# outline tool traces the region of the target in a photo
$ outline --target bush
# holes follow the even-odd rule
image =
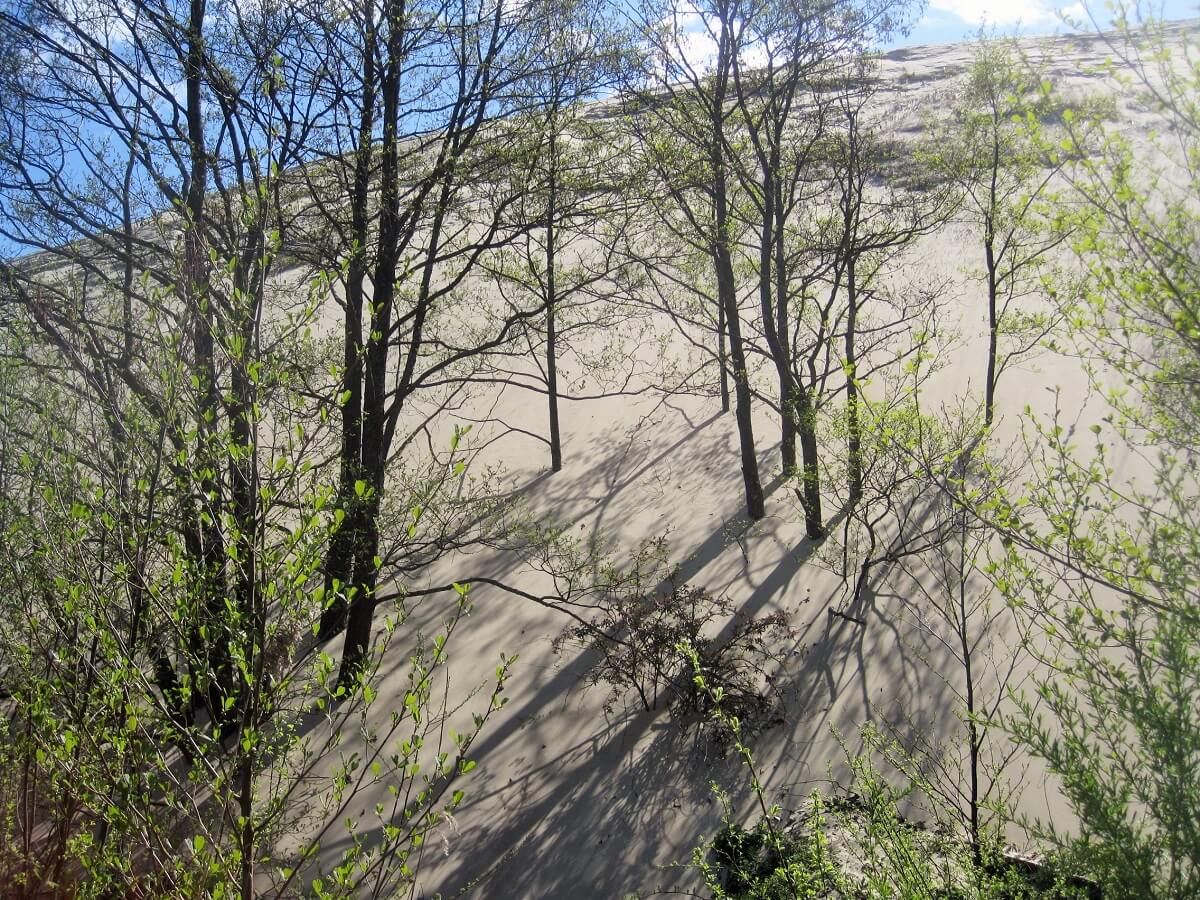
[[[711,844],[711,860],[716,868],[709,867],[706,874],[707,885],[716,897],[746,898],[750,900],[790,900],[794,898],[824,897],[837,887],[837,872],[831,861],[823,829],[819,827],[804,831],[789,831],[781,834],[778,845],[768,824],[762,819],[748,830],[729,821],[727,808],[725,825]],[[819,797],[813,797],[813,810],[818,817],[822,815]]]
[[[590,685],[606,684],[612,689],[606,707],[611,710],[629,691],[635,692],[646,710],[656,709],[663,701],[674,715],[710,722],[711,694],[696,687],[691,664],[679,650],[681,644],[694,648],[710,687],[721,690],[726,711],[759,728],[769,723],[775,704],[771,664],[778,661],[793,633],[782,611],[752,618],[736,610],[730,599],[713,595],[701,588],[682,585],[664,592],[618,595],[606,600],[597,616],[564,632],[556,641],[556,650],[568,643],[594,650],[601,656],[588,675]]]
[[[928,786],[918,778],[898,788],[875,766],[874,754],[910,773],[918,771],[904,761],[904,751],[869,727],[863,731],[864,753],[848,754],[851,778],[846,790],[830,796],[814,793],[800,809],[785,817],[778,804],[769,806],[748,749],[739,744],[760,815],[748,828],[734,822],[728,798],[718,790],[724,809],[724,825],[715,838],[693,850],[693,863],[702,873],[707,891],[716,900],[784,900],[831,897],[896,898],[962,898],[968,900],[1011,898],[1082,900],[1098,896],[1093,884],[1067,876],[1057,864],[1018,858],[1004,852],[994,831],[986,834],[978,852],[957,829],[951,810],[932,809],[938,824],[931,828],[907,820],[898,807],[911,793],[928,794]]]

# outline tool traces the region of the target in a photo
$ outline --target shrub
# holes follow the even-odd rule
[[[598,615],[565,631],[556,641],[556,650],[569,643],[599,652],[599,660],[587,675],[590,685],[607,684],[611,690],[606,708],[610,709],[631,690],[648,712],[664,702],[674,715],[708,722],[712,704],[710,693],[697,689],[690,663],[679,650],[680,644],[694,648],[710,687],[721,690],[726,710],[759,728],[769,722],[774,705],[774,686],[770,670],[792,632],[782,611],[752,618],[737,610],[728,598],[715,596],[704,589],[685,585],[659,592],[617,595],[605,600]]]
[[[931,828],[906,820],[899,807],[912,794],[929,794],[919,774],[897,786],[877,768],[875,754],[908,775],[919,771],[906,761],[904,751],[868,726],[863,732],[864,752],[847,755],[851,780],[845,790],[827,797],[816,791],[803,806],[786,817],[779,804],[769,804],[749,750],[738,741],[739,752],[748,768],[759,817],[748,827],[735,822],[728,797],[714,786],[724,810],[724,825],[712,841],[700,844],[693,852],[693,865],[701,871],[708,894],[716,900],[784,900],[835,897],[989,900],[1003,898],[1082,900],[1098,896],[1095,885],[1069,876],[1055,863],[1020,858],[1004,852],[995,832],[987,832],[979,853],[957,828],[951,809],[932,809],[938,824]],[[737,732],[737,721],[727,723]]]

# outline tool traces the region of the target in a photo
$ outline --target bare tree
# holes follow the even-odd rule
[[[669,202],[658,206],[663,226],[706,255],[712,267],[718,313],[718,335],[728,337],[730,375],[733,380],[741,466],[747,510],[751,519],[761,519],[766,513],[755,445],[752,415],[752,390],[734,267],[735,227],[731,194],[735,186],[728,149],[734,97],[733,64],[745,36],[739,0],[718,0],[694,8],[702,30],[691,34],[683,29],[689,12],[673,6],[650,5],[639,11],[643,37],[651,47],[639,81],[628,90],[629,122],[638,137],[643,165]],[[697,35],[713,43],[712,62],[694,60],[688,48]],[[717,356],[724,373],[724,350]]]
[[[336,115],[311,88],[320,9],[183,3],[57,4],[35,0],[0,7],[0,41],[28,64],[6,75],[0,177],[7,258],[0,262],[6,375],[30,380],[27,399],[9,390],[4,397],[3,508],[14,529],[0,556],[0,576],[13,598],[4,633],[21,646],[21,686],[13,697],[25,733],[5,742],[4,766],[16,761],[30,774],[22,799],[26,837],[35,840],[39,820],[51,821],[58,858],[21,876],[54,881],[83,872],[116,890],[285,895],[298,881],[273,861],[280,836],[295,833],[298,794],[371,703],[366,690],[349,698],[329,685],[331,661],[302,641],[326,596],[314,583],[336,515],[322,479],[324,398],[301,389],[295,370],[321,357],[312,326],[325,289],[279,266],[299,208],[293,188],[314,162],[313,131]],[[413,882],[401,858],[459,797],[450,790],[471,739],[465,735],[450,771],[405,811],[413,820],[386,839],[367,873],[387,890]],[[416,650],[413,708],[397,712],[383,741],[406,730],[414,744],[443,727],[429,681],[445,660],[440,645]],[[387,770],[401,797],[412,790],[415,757]],[[329,798],[338,827],[356,787]],[[301,863],[317,851],[312,841],[301,848]],[[38,785],[54,805],[38,807]],[[41,252],[9,260],[8,250]]]
[[[911,148],[888,147],[867,120],[867,105],[875,94],[870,85],[870,66],[862,65],[850,75],[860,86],[850,86],[837,100],[841,121],[831,160],[837,207],[830,244],[835,247],[830,278],[833,296],[841,291],[845,308],[842,367],[845,374],[848,506],[855,507],[863,493],[861,449],[860,394],[872,375],[922,351],[925,342],[931,338],[930,310],[923,310],[918,303],[904,302],[880,283],[900,253],[917,239],[941,226],[953,212],[955,197],[942,186],[916,191],[887,184],[888,150],[910,160]],[[911,329],[916,340],[895,342],[899,332]],[[871,307],[884,307],[883,314],[870,317]]]
[[[778,378],[782,465],[785,477],[799,478],[799,492],[810,539],[823,537],[819,455],[816,434],[816,403],[808,379],[796,376],[795,358],[812,352],[792,345],[792,320],[805,317],[806,288],[819,277],[826,258],[821,253],[807,258],[816,263],[816,271],[797,271],[804,256],[797,255],[795,245],[801,229],[799,220],[808,207],[821,204],[825,190],[827,133],[835,125],[844,81],[861,73],[863,55],[878,41],[903,28],[907,9],[892,3],[783,4],[767,2],[745,5],[745,50],[733,57],[734,100],[739,114],[733,142],[744,133],[752,152],[739,154],[730,149],[758,242],[755,248],[761,330]],[[833,338],[817,329],[815,346]],[[803,470],[797,468],[796,445],[799,436]],[[798,298],[800,310],[793,310],[793,298]]]
[[[502,316],[488,333],[450,327],[447,306],[463,290],[484,254],[533,226],[513,218],[517,193],[486,197],[475,185],[504,183],[499,175],[511,159],[513,135],[492,122],[528,103],[524,93],[529,75],[532,12],[499,2],[475,7],[434,2],[418,9],[397,1],[338,21],[329,42],[338,44],[351,73],[375,66],[377,79],[351,77],[322,83],[333,123],[347,123],[343,133],[334,125],[324,166],[309,166],[313,241],[325,259],[345,258],[344,350],[337,394],[342,413],[341,470],[338,493],[344,514],[331,545],[325,573],[331,601],[319,625],[322,639],[347,630],[340,679],[352,684],[369,648],[377,584],[385,564],[380,523],[388,481],[388,463],[417,435],[428,431],[428,414],[419,411],[418,397],[441,396],[434,406],[460,394],[470,380],[461,373],[485,355],[507,346],[526,322],[544,313],[544,305],[520,307]],[[330,186],[353,184],[347,209]],[[342,279],[340,267],[325,267],[331,278]]]
[[[608,23],[610,10],[604,3],[583,0],[567,4],[551,4],[538,11],[533,28],[538,60],[521,86],[528,108],[512,119],[509,126],[521,141],[519,155],[514,154],[507,180],[518,197],[518,218],[531,223],[513,246],[483,261],[502,294],[525,293],[546,312],[540,323],[532,319],[523,331],[533,353],[540,356],[536,390],[545,393],[548,407],[548,439],[552,471],[561,471],[563,459],[559,406],[561,394],[559,368],[561,355],[575,333],[616,325],[598,301],[614,278],[618,265],[610,240],[604,242],[600,224],[620,222],[622,204],[611,188],[603,188],[616,174],[618,146],[606,140],[608,129],[586,112],[584,104],[613,87],[623,61],[625,37]],[[512,374],[512,383],[530,388],[531,378]],[[509,306],[521,306],[520,298],[511,299]]]
[[[1043,118],[1052,114],[1037,67],[1029,61],[1020,62],[1001,40],[980,37],[973,63],[953,114],[955,134],[948,137],[938,155],[942,166],[961,185],[972,224],[981,229],[986,294],[987,346],[984,388],[984,422],[991,426],[994,417],[996,386],[1006,367],[1037,348],[1061,320],[1061,307],[1053,301],[1036,304],[1030,298],[1041,296],[1039,272],[1053,251],[1069,239],[1069,231],[1041,229],[1048,189],[1062,163],[1041,152],[1023,117]]]

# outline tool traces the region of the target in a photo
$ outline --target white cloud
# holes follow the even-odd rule
[[[739,59],[739,64],[743,67],[748,69],[763,68],[767,65],[771,58],[768,47],[760,43],[754,43],[742,49]],[[775,62],[778,66],[778,55]]]
[[[692,71],[699,73],[708,72],[715,66],[718,48],[716,40],[709,34],[703,31],[694,31],[680,35],[677,42],[680,55]]]
[[[672,15],[660,21],[659,25],[665,27],[672,36],[671,56],[691,74],[700,75],[709,73],[715,68],[718,50],[717,33],[718,26],[698,8],[694,0],[683,0],[675,6]],[[743,67],[752,69],[765,66],[771,57],[768,46],[747,36],[739,51],[739,62]],[[778,62],[780,57],[777,51],[775,57]]]
[[[1055,11],[1043,0],[1003,0],[999,2],[992,0],[931,0],[929,8],[933,11],[947,13],[961,21],[974,26],[986,25],[1009,26],[1018,24],[1025,26],[1050,24],[1058,21]]]
[[[1088,9],[1083,2],[1076,2],[1062,9],[1060,14],[1069,22],[1079,22],[1086,23],[1090,22]]]

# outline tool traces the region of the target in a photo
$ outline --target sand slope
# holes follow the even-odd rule
[[[734,598],[746,613],[783,609],[790,613],[799,636],[782,673],[786,722],[758,736],[754,746],[770,792],[786,806],[844,772],[842,752],[829,731],[832,724],[851,737],[866,720],[890,722],[899,736],[952,737],[958,728],[956,702],[935,669],[941,651],[914,622],[913,596],[899,583],[881,580],[862,614],[865,628],[828,614],[844,601],[845,587],[812,558],[817,548],[805,538],[792,490],[780,484],[776,423],[760,408],[757,424],[762,471],[770,492],[767,518],[751,527],[743,516],[735,424],[713,398],[645,395],[563,403],[565,469],[550,475],[545,445],[515,432],[489,446],[486,457],[504,466],[534,513],[582,535],[599,531],[631,551],[643,539],[666,536],[682,580]],[[690,848],[720,825],[720,811],[708,784],[714,780],[744,799],[746,774],[677,726],[665,711],[646,713],[631,696],[624,708],[606,713],[604,689],[587,690],[581,678],[594,660],[586,653],[555,654],[550,643],[568,622],[564,617],[489,587],[474,590],[475,611],[450,650],[451,670],[458,693],[485,678],[501,652],[520,654],[505,708],[473,749],[480,766],[463,785],[467,798],[456,820],[426,847],[420,865],[420,896],[611,898],[696,885],[694,872],[663,867],[688,860]],[[970,229],[959,224],[923,241],[908,254],[914,277],[936,271],[953,281],[961,341],[929,389],[930,404],[978,395],[982,374],[983,296],[970,271],[983,254]],[[922,110],[935,103],[970,61],[970,45],[907,48],[887,55],[882,68],[897,133],[919,131]],[[1061,385],[1067,407],[1092,416],[1078,360],[1044,353],[1005,375],[999,395],[1000,442],[1020,434],[1020,411],[1028,403],[1044,413]],[[1083,69],[1104,59],[1104,49],[1095,38],[1058,38],[1029,45],[1049,54],[1064,90],[1097,91],[1101,82]],[[535,586],[540,578],[500,551],[440,562],[425,583],[484,576]],[[501,397],[493,415],[509,425],[542,433],[545,416],[541,397],[512,389]],[[1036,771],[1027,773],[1021,806],[1034,813],[1057,810]],[[436,623],[440,600],[416,603],[412,623]],[[1148,114],[1130,109],[1122,127],[1145,129]],[[364,817],[375,800],[362,796]],[[484,426],[471,439],[486,440]]]

